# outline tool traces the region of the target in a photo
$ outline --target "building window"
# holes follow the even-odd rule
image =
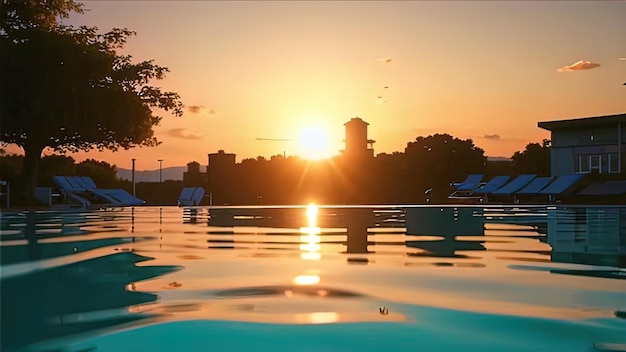
[[[589,155],[590,171],[600,173],[600,155]]]
[[[591,172],[606,173],[619,173],[618,156],[616,153],[607,153],[608,154],[576,155],[574,157],[574,172],[579,173],[587,173]]]
[[[616,153],[612,154],[609,154],[609,173],[619,173],[619,167],[618,154]]]
[[[600,167],[601,167],[599,172],[602,173],[609,173],[609,154],[602,154],[600,157]]]

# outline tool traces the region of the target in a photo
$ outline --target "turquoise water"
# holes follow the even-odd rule
[[[1,237],[2,351],[191,351],[226,350],[379,351],[383,349],[497,351],[587,351],[626,347],[626,319],[617,316],[626,310],[626,270],[618,267],[554,262],[544,236],[530,225],[488,224],[483,236],[407,236],[397,209],[392,209],[367,225],[344,212],[324,211],[310,222],[306,207],[272,211],[273,216],[254,216],[209,223],[208,209],[140,207],[115,210],[75,212],[2,213]]]

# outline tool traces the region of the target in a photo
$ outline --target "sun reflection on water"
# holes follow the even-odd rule
[[[300,257],[305,260],[318,260],[321,258],[320,249],[320,244],[321,239],[319,235],[321,233],[321,229],[315,224],[317,223],[318,207],[314,204],[310,204],[307,208],[306,212],[308,221],[308,226],[299,228],[302,234],[300,248],[303,252]]]
[[[320,281],[320,277],[317,275],[299,275],[295,277],[294,282],[299,285],[311,285],[318,284]]]

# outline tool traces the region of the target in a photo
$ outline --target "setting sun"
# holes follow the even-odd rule
[[[328,134],[322,128],[315,126],[310,126],[305,128],[299,136],[300,152],[300,156],[306,159],[313,160],[317,160],[330,157],[334,152],[330,146]]]

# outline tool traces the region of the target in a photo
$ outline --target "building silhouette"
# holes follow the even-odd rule
[[[204,187],[207,182],[207,173],[200,172],[200,163],[193,161],[188,163],[187,164],[187,171],[183,173],[183,183],[184,187]]]
[[[367,127],[369,124],[357,116],[344,124],[345,128],[345,149],[342,154],[347,158],[358,159],[373,158],[374,154],[373,146],[374,140],[368,139],[367,134]]]
[[[207,192],[211,194],[212,198],[214,204],[219,205],[232,203],[235,195],[238,189],[236,182],[237,182],[236,171],[235,167],[236,163],[236,154],[231,153],[227,153],[223,150],[218,150],[218,152],[208,154],[207,179]]]

